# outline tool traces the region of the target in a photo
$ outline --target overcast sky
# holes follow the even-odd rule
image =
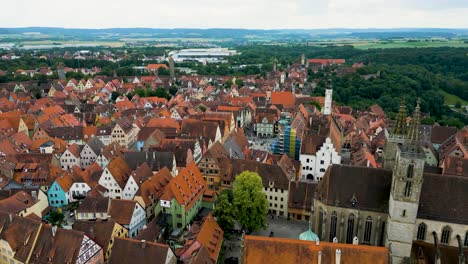
[[[468,28],[468,0],[326,0],[138,0],[81,0],[77,1],[51,0],[4,0],[0,17],[0,27],[48,26],[57,27],[80,28],[140,27],[163,28],[251,28],[262,29],[301,28],[305,29],[326,28],[385,28],[408,27],[463,28]]]

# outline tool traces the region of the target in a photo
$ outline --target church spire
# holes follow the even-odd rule
[[[394,134],[402,135],[406,135],[406,106],[405,101],[403,98],[400,108],[399,113],[398,113],[396,125],[394,129]]]
[[[417,141],[419,138],[420,117],[420,99],[418,98],[414,113],[412,118],[410,127],[408,133],[408,139],[410,140]]]

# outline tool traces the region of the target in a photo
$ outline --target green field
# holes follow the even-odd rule
[[[123,46],[124,42],[112,41],[77,41],[63,40],[65,41],[57,40],[38,40],[36,41],[20,41],[19,44],[26,45],[36,46],[37,45],[51,45],[55,43],[58,43],[64,45],[78,45],[85,46],[83,45],[98,46],[102,46],[119,47]]]
[[[432,41],[428,40],[428,41],[421,40],[421,41],[410,42],[406,41],[369,41],[365,42],[359,41],[361,42],[351,44],[356,48],[361,49],[389,48],[408,48],[441,47],[461,47],[468,48],[468,43],[466,43],[462,40],[437,41]]]
[[[468,105],[468,102],[461,98],[455,95],[447,93],[447,92],[441,90],[440,93],[444,96],[444,100],[446,104],[451,105],[455,105],[458,101],[463,105]]]

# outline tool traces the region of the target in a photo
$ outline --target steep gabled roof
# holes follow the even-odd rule
[[[9,214],[4,212],[0,212],[0,239],[5,240],[9,244],[12,249],[14,254],[14,258],[18,261],[26,263],[35,242],[35,238],[40,230],[41,222]]]
[[[176,199],[178,204],[185,207],[185,211],[188,211],[203,194],[206,188],[206,184],[196,164],[193,162],[185,168],[180,171],[178,175],[171,180],[169,184],[169,188],[166,188],[161,198],[163,200],[171,200],[174,198]]]
[[[168,245],[156,243],[125,238],[116,237],[114,244],[112,248],[112,253],[109,262],[110,264],[133,263],[144,263],[165,264],[169,250],[170,250]]]
[[[328,205],[374,211],[388,212],[388,203],[392,178],[392,171],[390,170],[365,167],[350,166],[346,165],[332,164],[326,172],[323,178],[318,185],[316,195],[317,199]],[[353,198],[357,199],[354,206],[352,202]]]
[[[117,223],[112,218],[102,221],[103,220],[94,221],[88,221],[78,220],[73,223],[73,230],[83,232],[90,238],[96,242],[100,247],[107,249],[107,248],[113,235],[114,226]]]
[[[115,158],[110,162],[106,168],[110,172],[121,188],[124,188],[127,181],[130,175],[131,171],[124,159],[123,160],[120,156]]]
[[[111,215],[112,219],[118,223],[122,225],[128,225],[130,224],[132,219],[133,213],[136,209],[137,205],[137,201],[133,200],[112,199],[110,204],[109,215]]]

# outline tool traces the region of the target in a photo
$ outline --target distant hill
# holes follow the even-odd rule
[[[32,32],[50,35],[55,35],[81,37],[88,38],[92,37],[113,36],[124,36],[129,37],[141,35],[148,35],[163,38],[226,38],[241,39],[254,36],[261,37],[278,38],[297,37],[302,38],[323,37],[328,37],[332,38],[337,37],[376,38],[414,38],[441,37],[445,38],[454,37],[468,37],[468,29],[452,29],[430,28],[406,28],[384,29],[373,28],[365,29],[349,29],[343,28],[321,29],[276,29],[272,30],[252,29],[218,28],[203,29],[191,28],[159,29],[161,28],[118,28],[96,29],[88,29],[48,27],[26,27],[22,28],[0,28],[0,34],[7,35],[23,34]]]

